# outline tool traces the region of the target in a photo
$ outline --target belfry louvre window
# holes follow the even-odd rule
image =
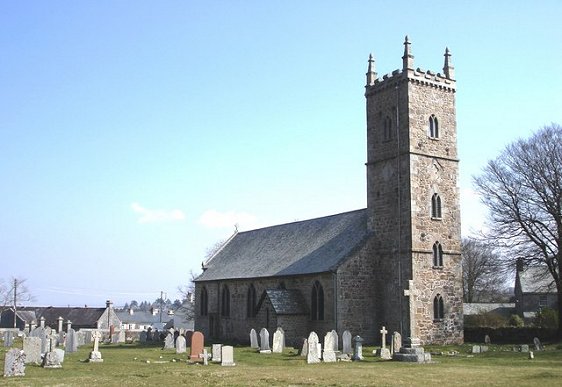
[[[444,304],[442,296],[439,294],[437,294],[433,301],[434,320],[442,320],[444,317]]]
[[[429,122],[428,133],[429,137],[435,139],[439,138],[439,127],[438,120],[436,116],[432,114],[429,118]]]
[[[315,281],[312,289],[311,300],[311,320],[324,320],[324,294],[322,286],[318,281]]]
[[[255,288],[253,284],[250,284],[247,295],[247,317],[251,318],[256,316],[256,292]]]
[[[201,291],[200,304],[200,315],[203,316],[207,316],[208,312],[208,295],[207,291],[205,287],[202,287]]]
[[[221,299],[221,315],[224,317],[229,317],[230,315],[230,292],[227,286],[225,285],[224,285],[222,290]]]
[[[440,219],[442,216],[442,211],[441,200],[440,196],[436,193],[432,195],[431,204],[431,217]]]
[[[433,266],[436,267],[442,267],[443,265],[443,252],[441,244],[437,241],[436,241],[433,246]]]

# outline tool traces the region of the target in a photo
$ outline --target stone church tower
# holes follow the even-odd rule
[[[415,68],[410,42],[405,38],[402,69],[377,79],[374,59],[370,55],[365,93],[367,120],[367,195],[368,227],[374,236],[374,248],[376,252],[375,295],[376,313],[379,324],[422,342],[458,343],[463,341],[461,247],[455,102],[456,82],[449,52],[446,48],[443,74]]]

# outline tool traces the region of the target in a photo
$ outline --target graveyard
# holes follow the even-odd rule
[[[386,360],[380,356],[380,348],[368,346],[362,348],[361,360],[354,361],[339,357],[338,361],[309,361],[310,350],[304,357],[301,348],[285,347],[274,340],[270,350],[245,346],[221,346],[215,343],[204,342],[201,352],[209,354],[205,362],[201,356],[184,347],[184,341],[179,339],[180,344],[175,346],[163,341],[158,342],[98,343],[97,336],[93,334],[93,343],[79,346],[75,352],[67,352],[60,367],[48,368],[33,362],[25,365],[25,376],[10,376],[1,379],[2,385],[10,386],[79,385],[104,385],[108,386],[127,385],[164,385],[168,386],[192,384],[203,385],[375,385],[518,385],[559,385],[562,374],[562,343],[540,343],[540,350],[531,343],[527,345],[498,345],[491,343],[469,343],[451,346],[425,346],[425,352],[431,354],[431,362],[415,363]],[[17,351],[23,347],[23,339],[14,337],[11,347],[0,346],[0,364],[4,364],[9,350]],[[104,358],[102,362],[90,361],[93,352]]]

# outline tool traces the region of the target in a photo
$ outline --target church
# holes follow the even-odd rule
[[[203,265],[203,272],[195,281],[196,306],[195,329],[214,339],[248,343],[251,328],[257,331],[264,327],[273,333],[278,326],[285,330],[287,345],[295,345],[313,330],[321,337],[334,328],[340,336],[345,329],[363,338],[366,344],[380,344],[379,330],[384,326],[422,344],[450,344],[463,342],[461,245],[455,100],[456,80],[449,50],[445,49],[443,73],[439,73],[414,67],[411,44],[406,36],[401,69],[378,78],[373,57],[369,56],[365,90],[367,125],[367,208],[318,218],[236,233]]]

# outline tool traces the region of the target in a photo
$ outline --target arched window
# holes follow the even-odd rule
[[[390,140],[392,137],[392,122],[390,117],[388,116],[386,116],[384,122],[384,130],[383,137],[384,135],[384,140]]]
[[[226,317],[230,316],[230,293],[228,288],[225,284],[222,289],[221,300],[221,316]]]
[[[438,267],[442,267],[443,265],[443,252],[441,244],[437,241],[436,241],[433,246],[433,266]]]
[[[441,200],[439,195],[436,193],[432,195],[431,206],[431,214],[432,218],[441,218],[442,216]]]
[[[324,294],[322,286],[318,281],[315,281],[312,289],[311,302],[311,320],[324,320]]]
[[[206,288],[207,287],[202,287],[200,295],[200,315],[203,316],[207,316],[208,312],[208,294]]]
[[[439,138],[439,127],[438,120],[436,116],[432,114],[429,118],[429,126],[428,131],[429,137],[434,138]]]
[[[444,304],[442,296],[439,294],[437,294],[434,299],[433,302],[434,320],[442,320],[444,317]]]
[[[255,288],[253,284],[250,284],[247,294],[247,317],[251,318],[255,317],[257,312],[256,309],[257,304],[256,299],[256,292]]]

